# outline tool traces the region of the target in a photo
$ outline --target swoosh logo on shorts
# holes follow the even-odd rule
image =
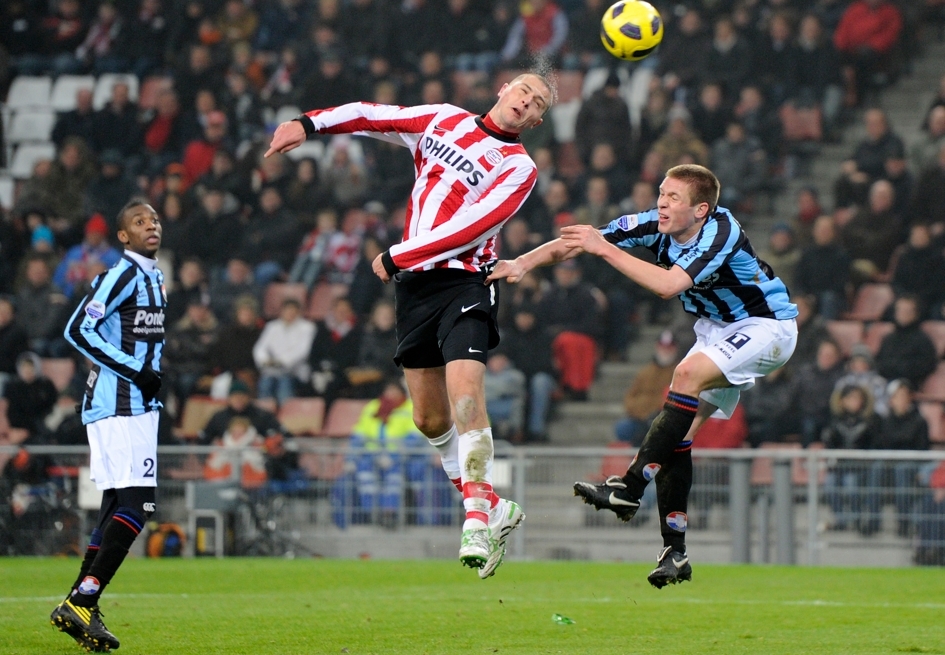
[[[478,302],[468,307],[464,305],[461,309],[461,313],[464,313],[481,304],[482,303]]]

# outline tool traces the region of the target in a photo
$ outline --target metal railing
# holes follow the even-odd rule
[[[225,454],[220,448],[180,446],[159,448],[159,521],[179,524],[187,535],[185,554],[221,556],[225,554],[284,556],[304,555],[402,557],[430,556],[453,557],[463,516],[461,498],[443,474],[432,448],[423,448],[388,454],[352,450],[342,441],[301,438],[289,444],[300,465],[279,480],[250,481],[240,475],[245,452],[225,451],[234,464],[230,478],[208,480],[207,459]],[[945,452],[785,449],[695,450],[687,542],[702,561],[903,566],[915,563],[945,563],[945,490],[928,487],[931,471],[945,464]],[[574,480],[597,480],[626,468],[634,451],[611,448],[515,447],[498,443],[493,482],[498,492],[523,504],[528,517],[524,527],[513,534],[509,555],[520,558],[634,560],[651,559],[661,543],[655,504],[655,485],[650,485],[638,515],[626,525],[607,512],[598,513],[571,496]],[[27,447],[30,456],[48,458],[49,479],[39,484],[12,484],[6,475],[0,484],[0,550],[5,554],[46,554],[81,551],[96,515],[95,491],[79,481],[88,457],[87,447]],[[14,447],[0,447],[0,459],[6,460],[19,451]]]

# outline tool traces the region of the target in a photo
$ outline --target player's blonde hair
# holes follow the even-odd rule
[[[720,183],[715,175],[707,168],[700,165],[690,164],[684,164],[672,167],[666,173],[666,177],[682,181],[687,185],[692,206],[707,202],[710,214],[717,205],[720,192]]]
[[[515,77],[510,83],[514,83],[529,75],[536,77],[546,86],[549,91],[550,96],[548,104],[545,111],[553,105],[557,103],[558,99],[557,77],[549,59],[543,55],[537,54],[532,56],[531,64],[525,72]]]

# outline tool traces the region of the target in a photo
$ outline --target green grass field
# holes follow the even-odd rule
[[[695,564],[694,581],[657,591],[644,582],[649,566],[636,564],[507,562],[493,579],[480,581],[475,572],[449,561],[384,561],[233,559],[220,560],[128,560],[109,589],[101,606],[108,627],[123,641],[119,652],[126,655],[271,653],[278,654],[348,653],[352,655],[433,654],[649,653],[670,654],[814,654],[945,653],[945,569],[825,569]],[[71,639],[49,626],[48,614],[78,570],[77,559],[0,559],[0,630],[3,653],[56,655],[82,652]],[[550,617],[557,612],[573,619],[574,625],[557,625]]]

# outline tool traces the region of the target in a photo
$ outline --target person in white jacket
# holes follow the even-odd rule
[[[267,323],[253,349],[253,358],[261,375],[258,387],[258,397],[263,398],[275,398],[280,405],[295,394],[296,384],[307,379],[309,374],[308,357],[315,334],[316,327],[314,323],[301,317],[301,307],[296,299],[288,299],[283,302],[279,317]]]

